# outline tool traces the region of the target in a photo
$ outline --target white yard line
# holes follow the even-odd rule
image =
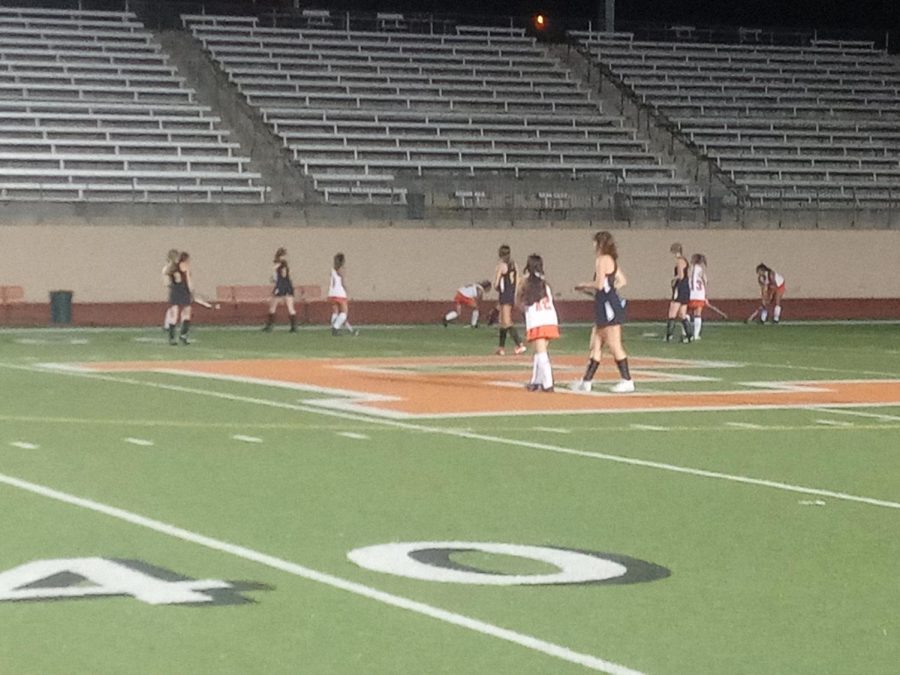
[[[623,456],[483,434],[457,429],[431,426],[297,404],[269,400],[262,398],[233,395],[226,393],[73,370],[52,370],[0,363],[0,367],[93,379],[120,384],[128,384],[198,395],[227,400],[334,417],[419,432],[444,434],[455,437],[526,448],[671,472],[797,493],[826,497],[857,503],[900,510],[899,502],[745,476],[705,470]]]
[[[187,542],[230,555],[392,606],[407,610],[486,635],[504,640],[547,655],[611,675],[642,675],[639,671],[588,654],[580,653],[563,646],[401,596],[381,591],[365,585],[325,573],[245,547],[216,539],[125,510],[63,492],[14,477],[0,474],[0,483],[67,504],[98,513]]]
[[[21,449],[30,450],[34,450],[39,449],[39,445],[28,442],[20,441],[16,441],[11,443],[8,445]]]
[[[660,432],[671,431],[670,427],[664,426],[641,424],[631,424],[630,428],[637,430],[656,431]]]
[[[753,429],[758,430],[766,428],[762,425],[752,423],[740,422],[726,422],[725,424],[732,427],[744,429]]]
[[[860,411],[836,409],[824,407],[812,407],[808,409],[820,413],[849,415],[869,418],[887,421],[893,421],[900,422],[900,416],[894,415],[871,413]]]
[[[127,437],[122,440],[128,443],[139,446],[144,447],[149,447],[155,445],[154,441],[151,440],[132,437]]]
[[[853,426],[851,422],[841,421],[837,420],[821,419],[816,419],[815,422],[821,425],[837,427],[849,427]]]
[[[364,434],[353,432],[337,432],[337,435],[356,440],[368,440],[371,438]]]
[[[563,434],[567,434],[572,433],[570,429],[554,427],[546,427],[538,426],[536,427],[532,427],[533,430],[538,431],[550,433]]]
[[[231,436],[232,439],[243,442],[252,443],[264,443],[263,439],[255,436],[244,435],[240,434],[236,434]]]

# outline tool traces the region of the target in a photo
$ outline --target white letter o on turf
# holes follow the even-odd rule
[[[348,557],[352,562],[366,569],[416,579],[436,582],[504,586],[525,585],[574,584],[602,581],[626,575],[627,568],[622,564],[584,553],[547,547],[494,543],[449,541],[445,542],[414,542],[383,544],[356,549],[349,552]],[[435,549],[441,551],[478,552],[519,557],[543,562],[558,568],[559,572],[539,574],[519,575],[498,574],[455,569],[430,564],[414,559],[411,554]]]

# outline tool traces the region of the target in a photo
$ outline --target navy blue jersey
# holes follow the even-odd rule
[[[170,288],[169,299],[170,305],[186,306],[191,304],[192,300],[188,282],[187,275],[181,269],[180,264],[175,264],[170,269],[168,273],[170,281]]]
[[[276,297],[290,296],[294,294],[294,290],[290,274],[289,264],[285,260],[281,260],[275,268],[275,283],[273,293]]]
[[[672,297],[672,301],[677,303],[687,305],[690,299],[690,291],[689,266],[685,258],[679,258],[679,261],[684,260],[686,264],[680,273],[677,263],[674,270],[674,276]]]
[[[501,275],[497,289],[499,296],[499,304],[506,305],[513,305],[515,301],[517,278],[517,270],[514,261],[510,260],[507,264],[507,270],[505,274]]]
[[[595,326],[602,327],[616,325],[622,325],[625,321],[625,312],[622,301],[617,292],[615,285],[615,279],[617,271],[617,265],[611,274],[605,275],[602,285],[595,291]]]

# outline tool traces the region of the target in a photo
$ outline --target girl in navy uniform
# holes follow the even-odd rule
[[[183,345],[189,344],[188,334],[191,321],[191,309],[193,289],[190,273],[190,255],[186,252],[181,252],[176,263],[170,267],[168,275],[170,280],[169,315],[171,322],[168,327],[169,341],[170,345],[177,345],[175,337],[175,329],[180,313],[181,325],[179,338]]]
[[[287,307],[290,323],[290,332],[297,333],[297,322],[294,298],[294,289],[291,278],[289,265],[287,259],[287,249],[281,246],[276,252],[273,261],[274,266],[273,277],[274,285],[269,305],[267,320],[263,330],[270,333],[274,323],[276,310],[282,299]]]
[[[618,265],[617,249],[612,234],[602,230],[594,236],[595,258],[594,282],[576,285],[576,290],[594,292],[595,318],[590,341],[590,358],[583,379],[579,382],[574,383],[572,388],[577,391],[591,391],[593,378],[599,366],[603,347],[607,346],[612,354],[622,379],[610,389],[615,393],[627,393],[635,391],[634,384],[630,374],[627,355],[622,344],[621,328],[625,321],[625,311],[617,290],[625,285],[626,279]]]
[[[507,245],[502,245],[498,252],[499,260],[495,269],[494,286],[499,295],[499,345],[495,353],[499,355],[505,355],[505,347],[507,335],[511,336],[516,346],[515,354],[523,354],[527,348],[521,340],[512,319],[512,310],[516,300],[517,270],[515,262],[511,258],[511,248]]]
[[[168,292],[171,293],[171,273],[174,267],[178,264],[179,252],[177,249],[170,249],[167,255],[166,263],[162,269],[162,281]],[[169,306],[166,311],[164,321],[164,330],[168,331],[170,327],[177,323],[177,308],[174,312],[173,307]]]
[[[683,253],[681,243],[673,243],[670,248],[670,252],[675,256],[675,265],[672,283],[672,294],[669,306],[665,342],[671,342],[674,334],[676,320],[680,321],[683,329],[682,342],[691,342],[693,337],[692,328],[687,315],[688,306],[690,299],[690,291],[689,264]]]

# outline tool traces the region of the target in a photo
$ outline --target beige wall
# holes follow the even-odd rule
[[[0,229],[0,285],[23,285],[27,301],[44,301],[50,289],[73,289],[76,302],[144,301],[165,299],[159,273],[167,250],[173,247],[191,251],[196,287],[211,295],[218,284],[268,284],[272,252],[281,244],[289,248],[295,283],[326,285],[332,256],[338,249],[348,256],[348,285],[352,298],[363,300],[441,300],[451,298],[457,285],[491,276],[499,243],[509,243],[521,265],[529,252],[542,253],[551,284],[564,299],[576,296],[570,289],[576,282],[589,280],[592,272],[592,229],[452,229],[215,227],[6,225]],[[673,240],[682,242],[687,253],[702,252],[708,256],[711,298],[744,298],[756,295],[754,268],[761,260],[785,275],[790,297],[900,297],[900,231],[779,231],[617,230],[621,264],[630,281],[625,295],[634,299],[660,298],[667,295],[672,263],[668,250]]]

